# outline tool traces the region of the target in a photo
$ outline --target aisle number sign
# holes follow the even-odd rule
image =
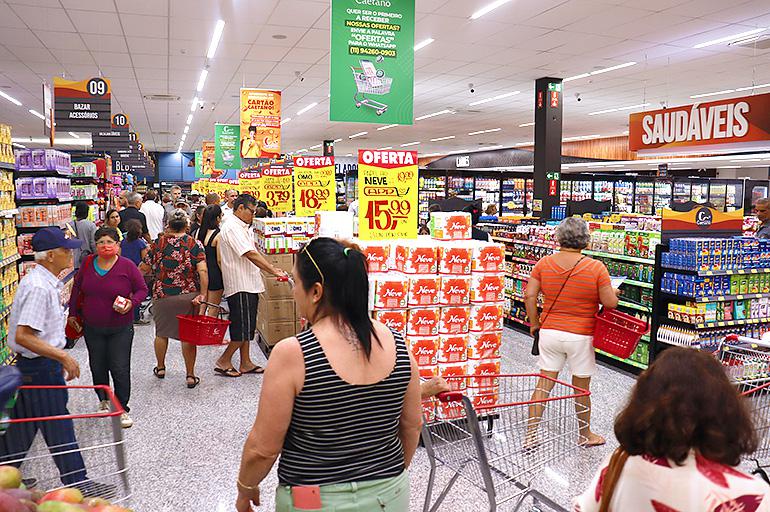
[[[418,157],[416,152],[406,151],[393,151],[359,150],[358,178],[359,220],[359,237],[363,240],[413,239],[417,237],[418,221]]]
[[[241,88],[240,93],[240,125],[239,129],[240,141],[240,157],[249,159],[266,158],[278,158],[281,152],[281,92],[277,91],[246,88]]]
[[[110,129],[111,121],[111,88],[109,79],[97,77],[79,81],[71,81],[58,77],[54,77],[53,82],[54,93],[53,102],[55,129],[61,132],[71,131],[78,132],[87,132]]]
[[[274,212],[289,212],[293,210],[293,180],[291,167],[271,166],[262,171],[261,186],[262,199],[267,205],[268,209]]]
[[[258,200],[262,200],[262,173],[258,170],[239,171],[238,176],[238,191],[242,194],[249,194]]]
[[[301,217],[314,216],[316,211],[323,210],[328,210],[332,211],[336,209],[336,189],[334,157],[329,156],[313,157],[294,157],[294,184],[296,197],[295,214]]]

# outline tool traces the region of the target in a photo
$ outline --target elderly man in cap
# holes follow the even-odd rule
[[[39,230],[31,239],[37,265],[21,280],[11,309],[8,337],[10,346],[17,354],[17,367],[21,371],[24,386],[64,386],[65,382],[78,378],[80,374],[79,364],[64,350],[66,314],[61,302],[60,293],[63,286],[57,275],[73,264],[72,250],[81,246],[81,241],[67,239],[61,229],[50,227]],[[0,464],[6,463],[19,464],[31,447],[38,430],[40,430],[57,466],[63,484],[77,487],[86,495],[107,495],[115,490],[113,486],[88,480],[84,461],[78,448],[72,418],[52,421],[12,423],[4,436],[0,437]],[[11,415],[13,419],[68,416],[68,392],[64,389],[25,389],[20,391]]]

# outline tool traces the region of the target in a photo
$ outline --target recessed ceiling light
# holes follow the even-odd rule
[[[280,124],[283,125],[291,121],[292,119],[293,118],[290,117],[282,119]]]
[[[388,125],[382,126],[377,128],[377,131],[380,131],[399,126],[398,124],[390,124]]]
[[[524,123],[519,125],[519,127],[526,127],[533,126],[536,124],[533,122],[529,122],[531,123]]]
[[[219,43],[222,36],[225,23],[222,19],[217,21],[207,53],[207,58],[212,59],[217,49]]]
[[[429,45],[435,41],[433,38],[428,38],[418,43],[414,46],[414,50],[415,52]]]
[[[436,142],[446,140],[454,139],[456,137],[453,135],[451,136],[442,137],[431,139],[429,140],[432,142]]]
[[[192,104],[190,110],[192,112],[194,112],[199,100],[197,96],[193,99]]]
[[[478,10],[471,15],[470,19],[473,20],[477,19],[482,16],[496,9],[505,4],[510,2],[512,0],[497,0],[493,2]]]
[[[45,119],[45,118],[42,114],[37,111],[33,109],[29,109],[28,112],[41,119]]]
[[[416,145],[420,144],[420,141],[414,141],[416,142],[411,142],[402,144],[399,146],[403,147],[407,147]]]
[[[311,146],[308,148],[311,149],[311,150],[320,148],[322,145],[323,144],[319,144]]]
[[[469,103],[469,106],[473,106],[478,105],[497,100],[502,99],[516,95],[521,93],[519,91],[515,91],[511,92],[502,94],[492,97],[481,100],[479,100]]]
[[[454,114],[455,112],[451,110],[447,109],[439,111],[429,114],[428,114],[415,118],[416,121],[422,120],[446,114]]]
[[[650,103],[645,103],[641,104],[627,106],[619,107],[608,109],[588,113],[589,116],[604,114],[627,110],[631,110],[639,108],[644,108],[650,105]]]
[[[272,38],[278,40],[283,40],[287,39],[287,36],[283,34],[276,34],[272,35]]]
[[[469,137],[474,135],[490,133],[497,132],[502,130],[502,128],[494,128],[496,129],[491,129],[476,131],[468,133]]]
[[[189,114],[187,118],[186,124],[189,125],[191,124],[193,118],[193,114]]]
[[[342,141],[342,138],[337,138],[339,139],[334,139],[333,141],[334,143]]]
[[[297,115],[301,115],[305,113],[318,105],[318,102],[314,102],[299,110],[297,113]]]
[[[348,137],[351,139],[363,136],[364,135],[368,134],[367,130],[362,132],[359,132]]]
[[[201,92],[203,88],[208,74],[208,70],[204,68],[201,72],[198,83],[197,84],[196,90],[197,92]]]
[[[758,28],[751,30],[736,34],[697,44],[692,48],[698,49],[722,43],[731,41],[749,36],[760,33],[768,29],[766,28]]]
[[[389,150],[394,148],[391,146],[387,146],[389,147],[385,147],[377,148],[377,150]]]
[[[0,92],[0,97],[2,97],[18,106],[21,106],[22,104],[21,102],[9,95],[1,91]]]

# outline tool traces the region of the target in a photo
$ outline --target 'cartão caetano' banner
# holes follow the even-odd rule
[[[215,124],[215,160],[214,165],[215,169],[223,171],[224,176],[230,174],[230,177],[235,177],[235,173],[228,173],[228,171],[241,169],[241,162],[239,146],[240,141],[239,132],[239,125],[221,124]]]
[[[254,159],[259,158],[278,158],[281,150],[281,92],[277,91],[245,88],[241,88],[240,93],[240,158]]]
[[[334,157],[329,156],[315,157],[294,157],[294,184],[296,197],[295,211],[296,215],[301,217],[314,216],[316,211],[323,210],[333,211],[336,207],[336,189]]]
[[[413,239],[417,237],[418,229],[418,158],[416,152],[402,151],[359,150],[358,177],[359,223],[359,237],[363,240]]]
[[[293,187],[292,166],[287,166],[271,165],[262,171],[261,185],[262,199],[267,205],[268,209],[274,212],[289,212],[293,210]]]
[[[413,123],[414,56],[415,0],[362,1],[358,0],[332,0],[331,35],[330,120],[334,121],[380,123],[409,125]]]

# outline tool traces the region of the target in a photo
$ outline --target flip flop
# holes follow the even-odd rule
[[[233,368],[223,369],[215,366],[214,370],[216,374],[225,377],[233,378],[240,377],[241,373],[237,371]]]
[[[157,367],[157,366],[153,368],[153,373],[156,377],[160,379],[164,379],[166,370],[165,367]]]
[[[260,374],[264,373],[265,369],[257,365],[253,369],[246,371],[240,373],[242,374]]]
[[[200,378],[196,376],[191,375],[187,375],[186,377],[187,379],[191,379],[193,380],[193,384],[187,383],[187,388],[190,389],[197,387],[200,382]]]
[[[590,442],[587,438],[584,442],[579,443],[579,446],[584,447],[584,448],[601,446],[605,444],[606,444],[606,440],[602,437],[597,435],[598,436],[591,441]]]

